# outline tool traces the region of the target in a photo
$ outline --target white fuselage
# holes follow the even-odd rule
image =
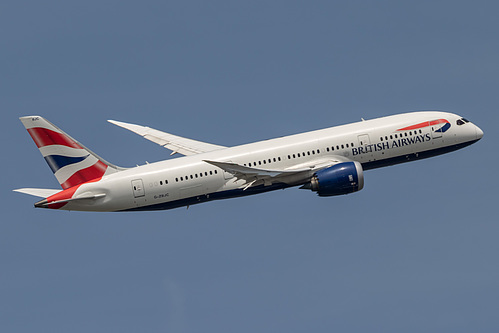
[[[167,160],[140,166],[105,176],[100,181],[82,184],[74,195],[76,197],[85,193],[102,193],[106,195],[94,200],[70,202],[61,209],[72,210],[107,211],[168,209],[212,200],[257,193],[308,183],[313,173],[288,178],[277,184],[266,184],[253,188],[243,189],[244,181],[223,170],[204,161],[228,162],[264,170],[293,170],[322,165],[342,159],[361,163],[364,170],[396,164],[437,155],[461,148],[480,139],[483,134],[477,126],[468,122],[461,125],[455,125],[461,117],[450,113],[440,112],[415,112],[365,121],[222,149],[205,153]],[[436,119],[445,119],[452,125],[443,132],[437,130],[443,126],[439,124],[410,129],[400,130],[425,122],[429,123]]]

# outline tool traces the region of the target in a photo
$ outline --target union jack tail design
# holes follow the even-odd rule
[[[54,125],[45,119],[39,116],[20,117],[20,119],[32,138],[63,189],[67,189],[86,182],[98,180],[105,175],[117,172],[123,169],[104,160]]]

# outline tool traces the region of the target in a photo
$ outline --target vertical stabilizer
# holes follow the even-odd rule
[[[20,119],[32,138],[63,189],[65,189],[93,180],[100,179],[105,175],[117,172],[123,169],[104,160],[41,116],[27,116]]]

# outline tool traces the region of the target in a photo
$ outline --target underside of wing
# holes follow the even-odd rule
[[[296,185],[301,184],[309,180],[312,175],[318,170],[326,168],[333,165],[344,161],[346,159],[342,158],[340,159],[330,159],[318,160],[313,163],[298,165],[292,168],[284,170],[271,170],[249,167],[231,162],[225,162],[204,160],[204,162],[217,166],[226,172],[233,175],[237,180],[244,180],[241,186],[244,190],[252,186],[263,185],[268,186],[278,182]]]
[[[226,147],[203,142],[182,137],[171,134],[154,129],[144,126],[126,123],[113,120],[107,120],[111,123],[131,131],[172,151],[171,155],[178,153],[184,155],[192,155],[226,148]]]

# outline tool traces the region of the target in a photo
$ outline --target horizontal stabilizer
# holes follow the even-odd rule
[[[179,153],[183,155],[192,155],[226,148],[226,147],[203,142],[182,137],[174,135],[154,129],[144,126],[138,125],[112,120],[107,120],[111,123],[131,131],[172,151],[172,154]]]
[[[56,189],[50,189],[30,188],[20,188],[22,189],[17,189],[13,190],[13,191],[30,195],[38,197],[42,197],[45,198],[53,195],[61,191],[62,190]]]
[[[75,201],[85,200],[92,199],[96,199],[100,198],[105,197],[106,194],[103,193],[99,194],[93,194],[89,193],[87,194],[83,194],[75,198],[72,198],[54,201],[49,202],[47,199],[44,199],[36,203],[35,202],[35,207],[40,208],[47,208],[50,206],[48,205],[53,205]]]

